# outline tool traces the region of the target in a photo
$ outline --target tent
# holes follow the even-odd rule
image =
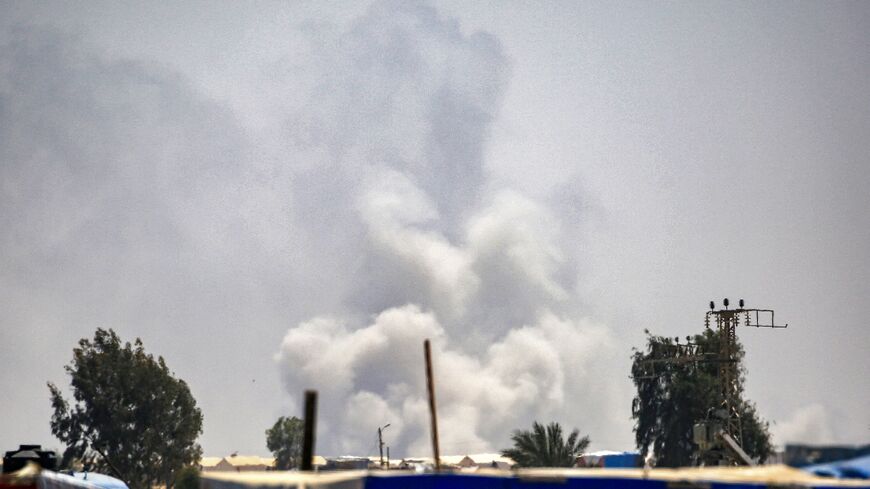
[[[600,450],[602,451],[584,453],[576,459],[576,467],[593,467],[616,468],[635,468],[643,466],[642,460],[638,451],[621,451]]]
[[[870,479],[870,455],[863,456],[847,460],[806,466],[801,469],[819,476],[826,477],[833,477],[847,479]]]
[[[75,472],[72,476],[96,486],[100,489],[128,489],[128,486],[121,480],[104,474],[89,472]]]
[[[783,465],[748,467],[657,469],[522,469],[511,471],[481,469],[473,473],[446,471],[438,473],[416,473],[404,470],[384,471],[349,471],[312,473],[294,472],[203,473],[201,483],[201,489],[299,489],[316,487],[322,489],[401,489],[410,488],[433,489],[657,489],[703,487],[713,489],[754,489],[792,487],[823,489],[842,487],[870,487],[869,482],[825,478]]]

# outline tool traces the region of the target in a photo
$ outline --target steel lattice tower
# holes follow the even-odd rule
[[[713,320],[719,334],[719,348],[717,353],[701,353],[694,344],[674,345],[666,351],[660,352],[644,362],[648,370],[644,377],[653,378],[662,375],[655,372],[656,365],[662,364],[683,365],[704,362],[714,362],[718,364],[718,377],[717,381],[721,398],[720,406],[712,406],[707,420],[697,423],[694,436],[699,449],[695,458],[699,464],[741,465],[753,463],[742,449],[743,439],[740,412],[738,353],[737,346],[737,326],[775,328],[785,328],[789,325],[776,325],[774,321],[774,311],[769,309],[744,309],[744,300],[740,300],[738,309],[728,309],[729,301],[726,297],[723,301],[724,308],[716,311],[714,302],[710,302],[710,310],[706,313],[705,326],[709,329]],[[765,320],[763,324],[760,320],[763,315]]]

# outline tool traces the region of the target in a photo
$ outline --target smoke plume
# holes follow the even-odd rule
[[[317,388],[321,394],[319,449],[325,453],[372,453],[375,428],[390,422],[389,439],[395,455],[428,454],[428,422],[422,362],[422,339],[433,339],[442,446],[446,453],[468,453],[504,448],[511,430],[529,426],[532,420],[556,420],[591,432],[587,418],[608,424],[614,416],[605,408],[617,394],[606,380],[603,364],[613,357],[612,340],[606,329],[582,319],[576,295],[576,259],[560,221],[547,204],[508,188],[499,188],[488,175],[484,157],[486,140],[511,71],[498,41],[485,33],[464,34],[458,23],[421,4],[378,3],[346,29],[310,50],[314,77],[307,103],[300,104],[285,127],[295,153],[310,156],[295,179],[296,217],[311,233],[308,245],[317,263],[327,263],[337,289],[334,307],[288,330],[277,355],[287,392],[298,400],[304,388]]]

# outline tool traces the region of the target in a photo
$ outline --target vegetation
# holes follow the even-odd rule
[[[577,429],[573,430],[566,441],[563,437],[561,426],[554,421],[545,427],[535,420],[531,431],[523,430],[515,430],[511,437],[514,444],[513,448],[501,450],[501,454],[514,460],[519,467],[570,467],[574,465],[576,457],[582,453],[589,445],[589,436],[580,437]]]
[[[190,466],[186,466],[178,471],[176,478],[175,489],[200,489],[200,472],[196,467]]]
[[[64,398],[59,388],[52,383],[48,383],[54,412],[50,422],[52,433],[66,445],[61,464],[68,467],[74,460],[82,461],[93,470],[110,473],[125,481],[131,489],[148,489],[160,483],[172,488],[182,467],[198,463],[202,450],[195,440],[202,431],[202,415],[186,383],[174,377],[161,357],[155,358],[145,352],[140,338],[123,344],[114,330],[97,329],[93,339],[80,339],[78,347],[73,349],[73,361],[65,368],[71,379],[71,387],[75,403],[72,407]]]
[[[267,447],[273,454],[276,458],[275,467],[279,470],[287,470],[298,467],[301,463],[302,442],[303,438],[304,426],[303,421],[296,417],[287,418],[282,416],[276,422],[272,428],[266,430],[266,439]]]
[[[633,355],[632,378],[637,390],[632,406],[636,444],[644,457],[651,449],[658,466],[676,467],[696,464],[692,432],[694,423],[706,420],[711,407],[720,405],[722,401],[721,393],[718,387],[718,362],[657,363],[655,375],[650,375],[647,361],[653,358],[653,352],[675,346],[675,339],[652,335],[647,331],[647,345],[644,351],[635,349]],[[753,404],[742,398],[745,371],[740,365],[744,356],[742,346],[737,343],[737,360],[740,373],[737,388],[742,426],[742,447],[752,457],[762,462],[768,457],[772,449],[767,422],[760,418]],[[719,350],[719,335],[717,331],[706,330],[701,334],[695,335],[691,342],[699,346],[696,353],[716,355]]]

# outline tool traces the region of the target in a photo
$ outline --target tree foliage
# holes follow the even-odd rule
[[[574,465],[576,458],[589,446],[589,436],[579,437],[579,431],[576,429],[571,432],[566,441],[563,437],[560,423],[553,422],[545,426],[535,421],[531,430],[518,430],[514,431],[511,438],[515,447],[502,450],[501,454],[514,460],[519,467],[570,467]]]
[[[195,466],[185,466],[179,470],[176,476],[175,489],[200,489],[200,471]]]
[[[683,364],[665,363],[655,363],[655,373],[651,375],[648,361],[656,357],[655,353],[674,348],[676,341],[671,338],[652,335],[647,331],[647,343],[645,351],[633,350],[632,378],[637,390],[632,405],[636,444],[644,457],[652,450],[657,465],[672,467],[692,465],[698,462],[692,458],[696,448],[692,440],[693,424],[706,420],[711,408],[721,404],[722,396],[718,386],[718,363],[712,361],[696,362],[687,362]],[[741,366],[744,353],[742,347],[738,342],[736,359],[740,373],[737,384],[738,400],[738,410],[741,416],[743,449],[751,456],[762,462],[768,457],[772,449],[767,422],[760,418],[753,404],[743,398],[743,385],[746,370]],[[691,339],[697,346],[697,353],[701,355],[707,354],[712,358],[719,354],[719,333],[709,329]]]
[[[273,454],[276,458],[276,469],[282,470],[286,470],[298,467],[301,463],[301,457],[304,426],[303,421],[294,416],[289,418],[281,416],[271,428],[266,430],[267,447]]]
[[[140,339],[123,344],[114,330],[97,329],[92,341],[84,337],[73,351],[73,361],[64,368],[71,377],[71,387],[75,403],[70,405],[56,385],[49,383],[53,413],[50,425],[53,434],[67,445],[61,464],[67,467],[73,459],[86,461],[96,471],[108,472],[123,480],[133,489],[149,489],[158,483],[172,488],[177,473],[183,466],[197,463],[201,455],[201,447],[195,442],[202,429],[202,415],[186,383],[174,377],[161,357],[156,358],[146,353]]]

